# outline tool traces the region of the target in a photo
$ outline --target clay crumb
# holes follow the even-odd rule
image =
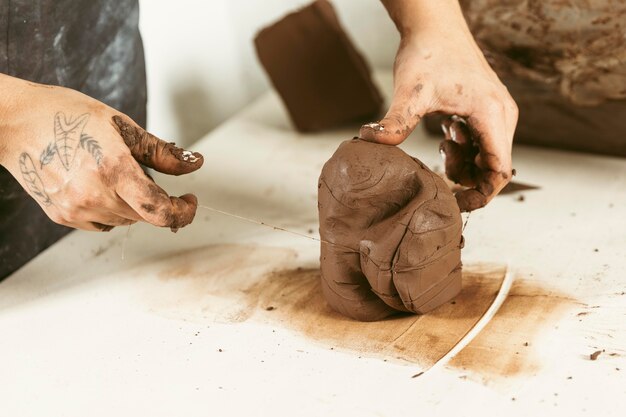
[[[524,344],[525,347],[528,347],[529,345],[528,341],[527,343],[526,341]]]
[[[384,126],[382,124],[374,122],[370,123],[368,123],[363,126],[363,127],[372,129],[373,130],[378,131],[382,131],[384,130]]]
[[[603,351],[604,350],[598,350],[590,354],[590,360],[594,361],[597,360],[597,359]]]
[[[187,150],[183,150],[181,154],[182,159],[186,162],[195,163],[199,158],[196,157],[193,152]]]

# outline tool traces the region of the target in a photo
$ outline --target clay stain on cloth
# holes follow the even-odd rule
[[[136,269],[135,276],[154,281],[153,289],[141,295],[141,300],[153,312],[170,318],[203,322],[235,323],[252,321],[291,330],[313,341],[319,346],[383,360],[410,363],[423,368],[432,366],[463,338],[489,308],[497,294],[506,271],[502,265],[469,265],[464,267],[462,291],[456,298],[425,315],[401,315],[378,322],[358,322],[336,313],[328,307],[320,288],[320,273],[318,265],[302,264],[295,251],[284,248],[247,245],[212,245],[149,261]],[[518,278],[497,314],[473,341],[448,364],[464,373],[486,379],[532,374],[541,366],[541,354],[539,347],[533,343],[536,336],[578,304],[576,300],[532,281]]]

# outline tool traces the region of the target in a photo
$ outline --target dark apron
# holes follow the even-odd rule
[[[78,90],[128,115],[144,127],[146,120],[146,85],[143,49],[138,26],[139,9],[137,0],[0,0],[0,72],[16,77],[40,83],[63,86]],[[39,206],[4,168],[0,166],[0,281],[72,230],[51,222]]]

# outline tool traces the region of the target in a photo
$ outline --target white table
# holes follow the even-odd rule
[[[402,340],[409,353],[403,357],[393,345],[369,344],[365,333],[362,346],[341,343],[344,334],[326,334],[315,326],[318,321],[305,301],[294,307],[280,299],[282,286],[294,281],[277,273],[267,280],[274,270],[291,269],[295,279],[313,277],[318,264],[319,248],[316,242],[200,210],[193,225],[176,233],[137,224],[130,229],[120,228],[108,234],[74,232],[0,284],[0,416],[160,416],[253,415],[284,416],[357,415],[362,416],[453,415],[622,415],[626,388],[626,160],[516,146],[514,159],[519,181],[541,186],[538,190],[500,197],[469,218],[463,260],[469,272],[499,271],[507,264],[516,271],[518,285],[495,320],[449,365],[412,380],[411,376],[424,366],[410,353],[415,345],[425,349],[447,340]],[[265,221],[317,236],[316,183],[321,167],[341,141],[353,137],[359,126],[310,136],[292,131],[281,102],[269,92],[198,142],[194,149],[205,153],[205,168],[186,178],[156,177],[172,193],[196,192],[202,203]],[[440,164],[436,143],[417,130],[403,148],[433,167]],[[379,83],[387,95],[391,89],[390,74],[379,74]],[[345,338],[354,337],[356,323],[343,323]],[[588,355],[604,349],[594,362]]]

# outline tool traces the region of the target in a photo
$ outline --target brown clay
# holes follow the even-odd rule
[[[200,153],[188,151],[178,147],[173,143],[169,143],[160,139],[141,128],[128,122],[122,116],[116,115],[112,118],[114,124],[136,160],[141,163],[160,172],[171,175],[183,175],[194,171],[200,168],[203,163],[203,157]]]
[[[261,30],[254,40],[258,56],[272,83],[282,99],[296,128],[301,131],[316,131],[333,127],[346,123],[367,121],[377,116],[381,109],[382,98],[372,80],[369,67],[361,55],[356,49],[343,29],[331,4],[325,0],[318,0],[308,6],[286,16],[272,25]]]
[[[335,244],[322,243],[321,252],[322,287],[326,298],[332,308],[347,316],[364,321],[379,320],[399,312],[425,313],[454,297],[461,290],[461,275],[462,221],[456,200],[444,181],[419,161],[397,147],[355,139],[342,143],[323,168],[319,182],[318,198],[321,240]]]

